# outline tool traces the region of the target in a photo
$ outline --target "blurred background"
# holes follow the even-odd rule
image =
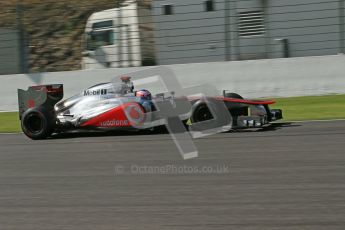
[[[0,0],[0,74],[27,73],[109,68],[187,63],[243,60],[328,55],[343,53],[345,48],[344,0],[179,0],[133,0],[127,1],[105,0]]]

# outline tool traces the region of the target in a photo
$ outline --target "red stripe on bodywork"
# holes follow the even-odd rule
[[[37,91],[43,90],[44,92],[49,93],[62,93],[63,91],[62,85],[38,85],[34,86],[31,86],[31,88]]]
[[[234,102],[246,104],[257,105],[264,105],[273,104],[276,102],[273,100],[252,100],[242,99],[232,98],[228,98],[220,96],[221,97],[214,97],[218,100],[221,100],[229,102]]]
[[[266,105],[273,104],[276,102],[273,100],[251,100],[245,99],[229,98],[221,96],[216,96],[218,97],[207,97],[214,99],[228,102],[241,103],[245,104],[258,105]],[[192,96],[191,98],[189,95],[188,100],[198,100],[203,98],[201,97],[196,97]]]
[[[142,108],[136,103],[127,103],[107,111],[81,124],[82,127],[88,126],[99,127],[109,127],[107,128],[114,127],[126,127],[133,126],[132,122],[128,120],[124,110],[126,108],[133,105],[141,109],[143,115],[145,113],[144,112]],[[130,117],[133,114],[129,113]],[[135,116],[138,116],[138,114],[135,114]],[[135,120],[137,118],[135,117],[134,117]]]

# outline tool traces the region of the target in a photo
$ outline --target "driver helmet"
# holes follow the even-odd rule
[[[142,99],[147,100],[151,100],[152,96],[151,98],[151,94],[148,90],[144,89],[141,89],[143,90],[136,91],[135,95],[136,97],[140,97]]]

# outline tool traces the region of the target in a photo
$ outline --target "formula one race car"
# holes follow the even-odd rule
[[[44,139],[50,136],[54,133],[59,133],[74,130],[109,130],[124,129],[129,130],[146,129],[165,125],[160,114],[154,113],[157,109],[158,102],[171,101],[173,96],[165,98],[164,94],[160,94],[153,98],[148,90],[142,90],[134,91],[133,83],[130,81],[130,77],[121,77],[122,82],[114,83],[104,83],[93,86],[65,100],[59,102],[63,97],[63,84],[31,86],[25,91],[18,88],[19,113],[22,129],[25,135],[32,139]],[[245,100],[239,94],[223,92],[223,96],[209,98],[210,103],[205,101],[205,97],[186,97],[174,98],[174,103],[181,104],[188,102],[190,107],[180,118],[187,127],[197,123],[213,119],[218,110],[210,107],[215,102],[221,102],[231,118],[231,128],[234,129],[256,127],[261,127],[271,122],[282,118],[282,111],[278,109],[269,109],[269,105],[275,102],[271,100]],[[145,125],[149,122],[149,126]]]

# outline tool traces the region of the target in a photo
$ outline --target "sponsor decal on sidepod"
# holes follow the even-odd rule
[[[127,126],[129,125],[129,121],[127,120],[108,120],[106,121],[100,122],[100,126],[105,127],[120,126]]]
[[[84,92],[84,96],[89,96],[102,95],[106,95],[107,93],[107,89],[99,89],[97,90],[85,90]]]

